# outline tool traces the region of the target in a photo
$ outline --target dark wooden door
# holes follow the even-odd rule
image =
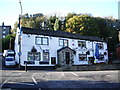
[[[70,52],[65,52],[65,54],[66,64],[69,64],[70,62]]]

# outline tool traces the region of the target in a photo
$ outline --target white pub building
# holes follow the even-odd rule
[[[97,37],[85,36],[83,36],[79,34],[64,32],[59,30],[57,31],[47,30],[37,29],[22,27],[21,30],[21,34],[19,30],[17,32],[15,42],[15,51],[16,53],[15,58],[16,62],[22,66],[25,66],[25,63],[27,63],[27,66],[54,66],[57,64],[62,65],[60,66],[71,65],[86,65],[94,63],[98,63],[105,62],[105,64],[108,60],[108,54],[107,47],[107,43],[103,40]]]

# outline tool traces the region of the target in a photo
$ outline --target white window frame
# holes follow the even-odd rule
[[[86,41],[78,41],[78,47],[85,48],[86,48]]]
[[[36,37],[35,41],[36,45],[49,45],[49,41],[48,37]],[[46,43],[45,41],[46,38]],[[38,42],[39,40],[39,44]]]
[[[68,40],[66,39],[59,39],[59,46],[68,46]]]

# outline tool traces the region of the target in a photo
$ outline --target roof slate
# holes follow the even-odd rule
[[[103,40],[98,37],[89,36],[85,36],[78,34],[74,33],[64,32],[60,30],[56,31],[48,30],[37,29],[31,28],[23,27],[21,28],[23,33],[26,34],[42,35],[47,36],[60,37],[74,39],[89,40],[92,41],[99,41],[103,42],[105,40]]]

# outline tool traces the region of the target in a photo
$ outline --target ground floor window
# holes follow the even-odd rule
[[[49,61],[49,52],[43,52],[43,61]]]
[[[79,61],[87,61],[87,55],[85,54],[79,54],[78,57],[79,57]]]
[[[40,60],[40,52],[28,52],[28,58],[27,56],[28,60]]]
[[[100,60],[104,60],[104,54],[100,54],[99,59]]]

